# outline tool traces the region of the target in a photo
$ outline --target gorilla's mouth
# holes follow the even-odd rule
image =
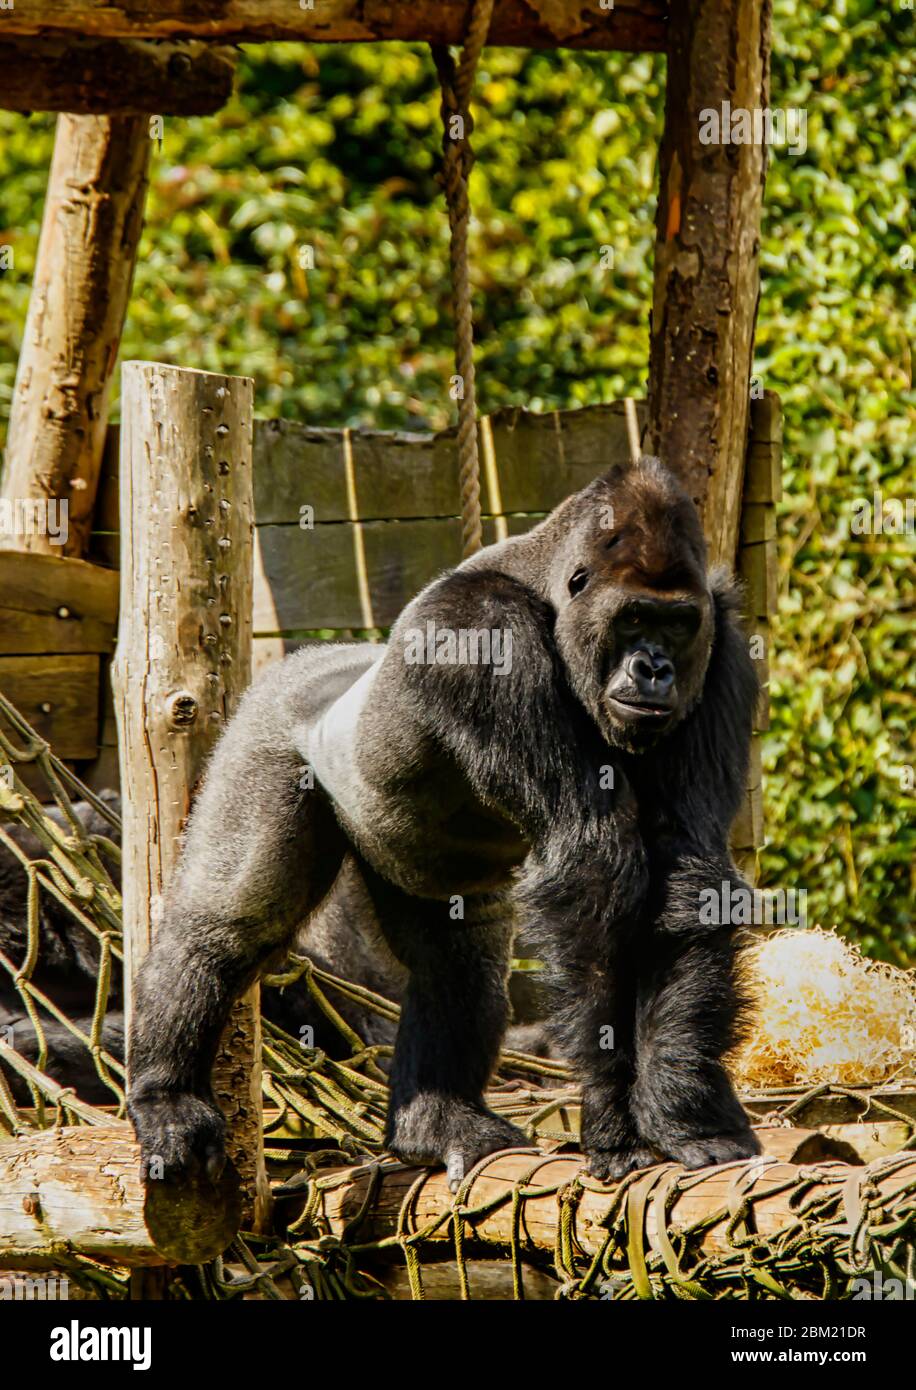
[[[650,703],[643,700],[624,699],[619,696],[607,694],[606,701],[615,715],[624,722],[633,723],[643,723],[662,722],[668,719],[673,712],[673,705],[669,702],[656,702]]]

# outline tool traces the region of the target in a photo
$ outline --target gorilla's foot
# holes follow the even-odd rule
[[[670,1137],[660,1141],[658,1146],[665,1156],[689,1169],[695,1169],[752,1158],[761,1153],[761,1146],[750,1127],[726,1134]]]
[[[405,1163],[446,1167],[450,1191],[455,1192],[474,1165],[489,1154],[507,1148],[531,1147],[531,1142],[521,1130],[487,1109],[459,1099],[427,1094],[414,1097],[408,1104],[398,1107],[389,1116],[385,1145],[393,1155]]]
[[[638,1143],[611,1149],[590,1149],[587,1153],[589,1173],[600,1181],[617,1181],[633,1171],[651,1167],[661,1161],[650,1147]]]
[[[175,1182],[192,1173],[203,1172],[214,1183],[219,1177],[225,1164],[225,1119],[213,1102],[190,1093],[172,1094],[154,1090],[145,1095],[136,1086],[128,1099],[128,1111],[140,1144],[144,1181],[161,1180]]]

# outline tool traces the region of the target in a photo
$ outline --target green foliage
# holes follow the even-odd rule
[[[906,174],[914,148],[909,14],[866,0],[839,0],[832,6],[776,0],[772,104],[806,109],[808,148],[802,155],[773,152],[767,186],[757,372],[784,398],[787,462],[781,533],[782,584],[773,673],[773,727],[766,744],[769,845],[763,860],[765,881],[809,889],[809,919],[850,931],[873,953],[901,960],[916,950],[910,919],[914,840],[898,769],[913,762],[912,536],[849,537],[851,503],[880,487],[888,498],[913,494],[913,405],[907,319],[913,271],[904,268],[908,212]],[[212,119],[166,120],[163,149],[154,151],[148,214],[123,354],[254,376],[259,412],[325,423],[437,429],[453,417],[446,386],[452,370],[446,223],[437,181],[440,103],[427,52],[397,45],[312,48],[275,45],[247,50],[233,102]],[[645,393],[657,147],[661,129],[665,62],[657,57],[487,50],[479,77],[472,235],[481,406],[565,407]],[[0,412],[8,413],[53,136],[53,118],[0,115],[0,242],[12,245],[16,264],[0,278]],[[613,268],[603,268],[603,246],[613,247]]]

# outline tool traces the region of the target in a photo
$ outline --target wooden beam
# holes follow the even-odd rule
[[[58,123],[31,297],[14,388],[0,498],[9,508],[67,506],[66,523],[58,537],[46,526],[0,528],[0,548],[81,556],[88,540],[105,439],[111,378],[123,327],[141,229],[151,141],[146,117],[61,116]]]
[[[132,1002],[132,982],[151,941],[165,886],[177,859],[179,838],[206,758],[248,684],[251,658],[252,548],[251,426],[253,385],[252,380],[131,361],[123,368],[121,486],[122,584],[118,646],[112,673],[119,732],[123,828],[124,925],[128,1021]],[[214,1091],[228,1119],[227,1152],[241,1175],[248,1221],[261,1229],[269,1206],[261,1136],[259,999],[255,986],[235,1008],[214,1068]]]
[[[770,0],[685,0],[671,12],[665,127],[661,150],[651,345],[647,451],[659,454],[682,478],[701,511],[713,561],[733,564],[737,544],[748,421],[749,386],[759,285],[760,213],[767,155],[763,144],[701,143],[712,127],[701,112],[730,110],[761,111],[769,106]]]
[[[0,108],[18,111],[58,111],[76,114],[139,115],[146,113],[192,115],[209,114],[219,109],[231,95],[235,66],[230,52],[201,42],[185,43],[100,39],[67,36],[0,40]]]
[[[47,35],[76,34],[117,38],[162,38],[193,37],[226,43],[302,40],[310,42],[354,42],[393,40],[460,43],[467,31],[472,0],[317,0],[306,6],[291,0],[199,0],[191,6],[178,0],[135,0],[115,5],[107,0],[34,0],[3,11],[4,35]],[[664,49],[667,5],[660,0],[617,0],[610,9],[599,0],[497,0],[490,31],[491,44],[540,48],[565,47],[632,51]]]

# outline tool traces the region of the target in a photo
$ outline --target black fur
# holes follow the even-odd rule
[[[232,1000],[288,943],[299,921],[320,909],[346,861],[358,865],[383,936],[409,976],[392,1074],[388,1144],[404,1160],[446,1164],[453,1187],[481,1156],[525,1137],[487,1110],[481,1097],[507,1021],[506,983],[513,931],[520,920],[535,933],[555,984],[557,1033],[583,1084],[583,1144],[594,1173],[614,1177],[663,1155],[696,1165],[755,1153],[758,1148],[720,1062],[735,1034],[741,1007],[731,932],[700,925],[699,891],[739,881],[727,849],[728,830],[743,788],[757,686],[726,579],[706,574],[704,545],[694,508],[675,480],[652,459],[618,470],[571,498],[529,534],[490,547],[428,586],[400,616],[387,647],[328,647],[300,652],[273,668],[248,692],[213,757],[192,816],[157,938],[140,974],[131,1049],[130,1111],[147,1161],[157,1156],[169,1176],[221,1162],[223,1122],[210,1090],[211,1058]],[[512,639],[511,659],[475,665],[449,656],[416,661],[418,634],[495,631]]]

